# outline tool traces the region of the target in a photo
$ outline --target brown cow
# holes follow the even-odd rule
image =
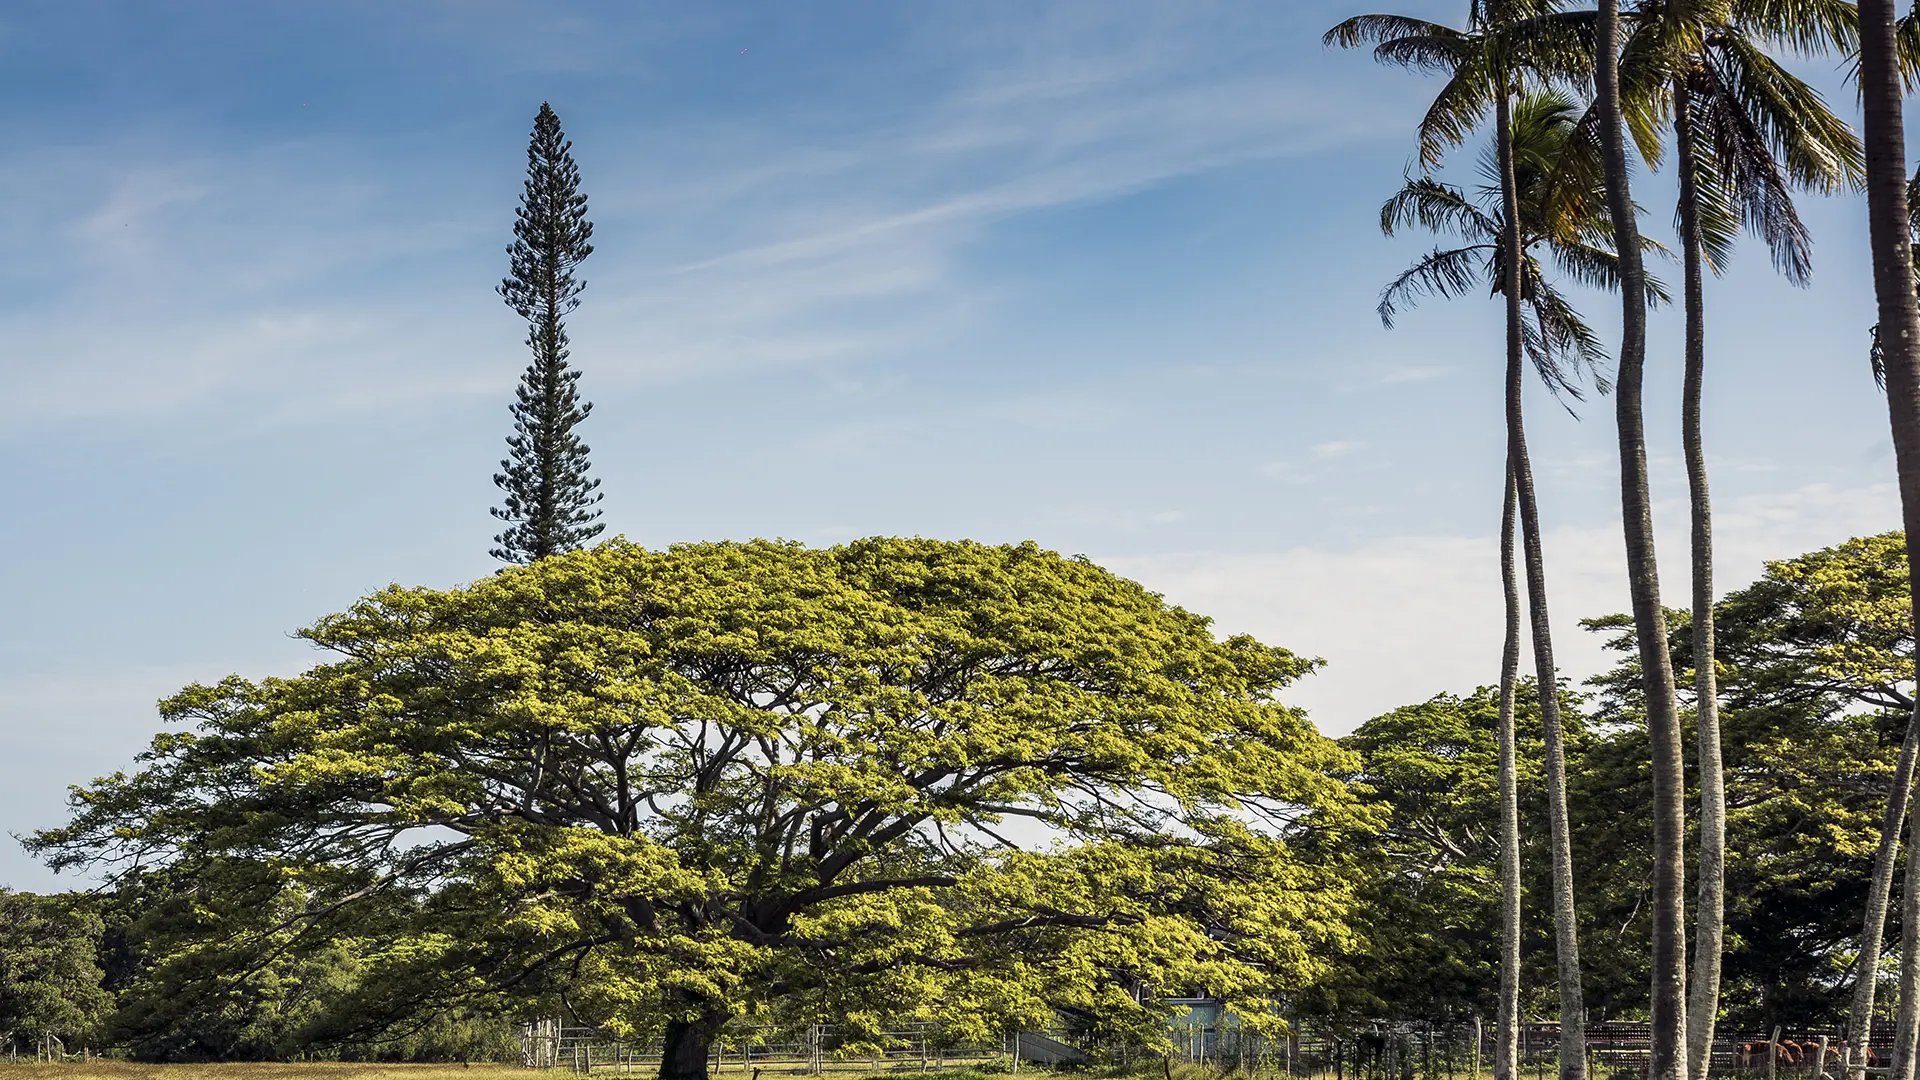
[[[1845,1061],[1849,1044],[1848,1040],[1843,1039],[1831,1046],[1829,1051],[1835,1061]],[[1885,1060],[1869,1045],[1864,1049],[1866,1066],[1872,1068],[1884,1066]]]

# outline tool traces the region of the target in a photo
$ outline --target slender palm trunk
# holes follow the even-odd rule
[[[1515,558],[1515,479],[1509,463],[1503,488],[1501,559],[1506,621],[1501,671],[1498,728],[1498,777],[1500,804],[1501,966],[1496,1032],[1495,1080],[1518,1080],[1518,1038],[1521,942],[1521,863],[1517,787],[1515,700],[1520,644],[1520,603]]]
[[[1920,962],[1916,962],[1916,956],[1920,956],[1920,873],[1916,873],[1910,856],[1916,842],[1920,840],[1920,817],[1913,814],[1910,809],[1908,815],[1910,832],[1908,839],[1909,864],[1903,887],[1903,905],[1902,944],[1898,1011],[1895,1026],[1895,1046],[1888,1080],[1914,1080],[1915,1070],[1916,1042],[1920,1040]]]
[[[1692,596],[1692,642],[1695,671],[1697,762],[1700,796],[1699,835],[1700,871],[1697,883],[1694,958],[1689,974],[1686,1042],[1689,1080],[1705,1080],[1709,1072],[1718,1005],[1724,933],[1725,797],[1716,687],[1712,519],[1702,433],[1701,407],[1704,373],[1703,249],[1697,181],[1697,135],[1690,110],[1691,96],[1685,73],[1673,80],[1677,165],[1680,179],[1679,215],[1684,259],[1685,369],[1683,400],[1683,441],[1690,489]]]
[[[1900,849],[1900,836],[1912,796],[1916,762],[1920,755],[1920,714],[1910,715],[1884,811],[1859,948],[1849,1028],[1852,1080],[1866,1080],[1866,1049],[1872,1036],[1879,960],[1882,952],[1892,881]]]
[[[1642,399],[1646,332],[1645,275],[1629,180],[1621,113],[1619,59],[1620,37],[1619,0],[1600,0],[1596,80],[1607,196],[1619,261],[1623,317],[1621,353],[1615,392],[1621,472],[1622,514],[1629,588],[1643,678],[1651,749],[1654,830],[1651,963],[1651,1080],[1688,1080],[1684,1041],[1686,1001],[1684,902],[1684,759],[1664,613],[1661,605],[1648,484]]]
[[[1896,13],[1892,0],[1861,0],[1858,7],[1861,30],[1859,80],[1863,105],[1870,243],[1887,389],[1887,397],[1910,566],[1920,567],[1920,302],[1913,285],[1903,121],[1903,90],[1896,52]],[[1920,1010],[1915,989],[1920,986],[1920,959],[1908,928],[1901,959],[1902,1000],[1897,1025],[1893,1071],[1895,1076],[1913,1076],[1913,1033]],[[1920,610],[1920,574],[1910,574],[1912,606]],[[1909,842],[1906,870],[1910,879],[1917,873]]]
[[[1562,1080],[1585,1080],[1584,1012],[1565,787],[1565,751],[1546,590],[1537,501],[1526,444],[1522,395],[1524,385],[1522,248],[1512,143],[1510,95],[1503,88],[1496,105],[1496,146],[1502,177],[1504,259],[1509,272],[1505,288],[1507,327],[1506,416],[1510,472],[1518,507],[1529,603],[1529,617],[1537,687],[1543,723],[1555,932],[1561,1018],[1559,1074]]]

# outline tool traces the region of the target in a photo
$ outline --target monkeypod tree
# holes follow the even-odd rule
[[[957,1037],[981,1037],[1061,1011],[1097,1024],[1146,1026],[1156,997],[1209,988],[1257,1021],[1346,944],[1346,875],[1323,857],[1368,819],[1335,777],[1353,761],[1274,696],[1314,662],[1241,636],[1218,641],[1205,620],[1087,562],[1021,546],[876,539],[823,551],[773,542],[703,544],[652,552],[621,542],[554,556],[458,590],[387,589],[303,632],[334,658],[297,677],[189,687],[163,707],[183,729],[158,736],[137,769],[75,791],[73,821],[30,840],[54,864],[122,875],[146,866],[229,860],[269,866],[303,899],[275,932],[339,920],[393,892],[425,898],[371,961],[391,969],[385,984],[442,1003],[504,995],[555,1000],[617,1034],[664,1037],[667,1080],[704,1076],[710,1043],[730,1019],[836,1018],[857,1027],[939,1017]]]

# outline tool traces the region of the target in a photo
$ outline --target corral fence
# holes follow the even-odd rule
[[[1229,1068],[1268,1069],[1304,1077],[1330,1077],[1334,1080],[1411,1080],[1415,1077],[1473,1077],[1491,1069],[1495,1048],[1492,1024],[1443,1026],[1382,1022],[1331,1031],[1296,1024],[1296,1035],[1270,1041],[1228,1024],[1174,1030],[1175,1059]],[[1830,1027],[1761,1032],[1719,1031],[1712,1047],[1712,1074],[1760,1080],[1842,1080],[1844,1033]],[[1645,1077],[1651,1060],[1651,1032],[1648,1024],[1615,1022],[1588,1026],[1583,1040],[1591,1077]],[[1521,1074],[1549,1080],[1558,1068],[1560,1028],[1557,1023],[1527,1023],[1517,1030]],[[1872,1040],[1869,1073],[1883,1074],[1892,1049],[1890,1036]]]
[[[40,1035],[27,1041],[24,1051],[21,1040],[11,1032],[0,1032],[0,1047],[4,1047],[4,1059],[11,1063],[17,1063],[31,1054],[30,1060],[37,1062],[58,1062],[72,1060],[92,1061],[93,1056],[91,1046],[83,1046],[78,1052],[70,1052],[59,1037],[50,1033]]]
[[[1231,1070],[1333,1080],[1469,1080],[1491,1070],[1495,1047],[1492,1024],[1424,1025],[1385,1021],[1326,1030],[1297,1021],[1287,1037],[1267,1037],[1247,1030],[1214,1002],[1186,1001],[1168,1029],[1168,1060]],[[926,1071],[993,1060],[1053,1065],[1118,1064],[1162,1056],[1159,1050],[1059,1031],[1012,1033],[997,1045],[962,1044],[946,1038],[938,1024],[923,1024],[881,1033],[855,1033],[834,1024],[817,1024],[793,1031],[731,1026],[716,1037],[709,1072],[753,1078],[762,1073],[818,1075],[891,1071]],[[1756,1080],[1843,1080],[1843,1032],[1812,1028],[1763,1032],[1721,1031],[1712,1047],[1712,1073]],[[620,1041],[597,1029],[547,1021],[522,1027],[521,1058],[525,1067],[575,1072],[657,1073],[661,1057],[660,1041]],[[1598,1080],[1627,1080],[1648,1075],[1651,1038],[1649,1024],[1616,1022],[1588,1026],[1584,1034],[1589,1073]],[[1521,1079],[1551,1080],[1558,1067],[1560,1025],[1528,1022],[1518,1030]],[[1891,1038],[1874,1040],[1871,1072],[1884,1074]]]
[[[815,1024],[796,1031],[746,1027],[724,1029],[716,1038],[709,1062],[710,1074],[735,1073],[750,1077],[760,1070],[819,1075],[842,1071],[929,1070],[1007,1057],[1009,1047],[954,1044],[944,1038],[936,1025],[915,1025],[901,1030],[856,1035],[834,1024]],[[555,1020],[523,1026],[521,1037],[521,1063],[528,1068],[563,1069],[582,1074],[594,1072],[657,1073],[663,1052],[658,1039],[642,1042],[614,1040],[595,1028],[565,1026]]]

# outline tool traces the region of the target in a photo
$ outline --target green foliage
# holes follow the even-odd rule
[[[1762,578],[1716,605],[1728,807],[1728,948],[1725,973],[1729,1022],[1761,1026],[1842,1017],[1845,961],[1857,938],[1880,822],[1913,690],[1913,639],[1903,535],[1889,532],[1769,564]],[[1593,801],[1584,811],[1594,866],[1614,869],[1596,900],[1597,922],[1634,934],[1642,899],[1633,884],[1647,856],[1627,814],[1646,791],[1644,730],[1639,726],[1638,671],[1629,661],[1601,678],[1603,714],[1611,727],[1609,765],[1592,780]],[[1670,617],[1674,661],[1684,687],[1692,664],[1690,621],[1684,613]],[[1622,624],[1618,618],[1593,622],[1602,631]],[[1621,970],[1622,987],[1636,986],[1636,976]]]
[[[93,1040],[113,1002],[102,986],[103,973],[96,961],[104,929],[102,918],[90,898],[72,895],[40,895],[0,890],[0,1043],[27,1047],[50,1035],[72,1045]]]
[[[108,903],[104,962],[117,1005],[104,1033],[108,1042],[140,1060],[165,1062],[313,1058],[394,1061],[501,1060],[518,1055],[508,1011],[489,999],[484,1010],[449,1008],[397,994],[377,963],[395,934],[404,933],[418,906],[408,895],[388,893],[330,919],[305,916],[314,898],[309,889],[271,864],[248,860],[200,859],[130,875],[119,882]]]
[[[355,1009],[374,1017],[486,1000],[565,1008],[618,1034],[657,1031],[664,1022],[833,1020],[874,1028],[937,1015],[963,1035],[1044,1021],[1056,1006],[1103,1027],[1142,1029],[1154,1016],[1136,997],[1210,988],[1257,1017],[1317,978],[1346,946],[1350,889],[1333,855],[1371,820],[1335,776],[1354,762],[1273,696],[1313,663],[1245,637],[1215,640],[1206,621],[1094,566],[1036,548],[875,539],[825,551],[769,542],[694,545],[653,553],[621,542],[553,557],[456,591],[389,588],[304,633],[337,658],[295,678],[189,687],[163,708],[184,729],[157,736],[137,770],[75,792],[73,822],[30,841],[58,866],[169,866],[208,884],[207,920],[238,920],[245,932],[193,933],[155,967],[180,985],[218,983],[235,965],[201,952],[243,948],[262,973],[287,956],[310,962],[344,934],[362,939]]]
[[[1856,942],[1884,802],[1913,690],[1913,641],[1903,537],[1895,533],[1864,538],[1768,565],[1762,579],[1726,597],[1717,608],[1723,734],[1729,804],[1725,1023],[1755,1030],[1843,1020],[1846,971]],[[1316,1007],[1337,1016],[1454,1017],[1491,1010],[1499,960],[1488,929],[1497,923],[1494,695],[1484,689],[1465,699],[1446,695],[1375,718],[1341,742],[1363,762],[1352,778],[1359,795],[1390,818],[1359,861],[1360,908],[1353,922],[1362,945],[1316,991]],[[1646,952],[1651,855],[1649,754],[1630,619],[1617,616],[1588,621],[1622,656],[1621,664],[1593,681],[1598,691],[1583,722],[1578,701],[1567,698],[1569,798],[1589,1015],[1596,1020],[1645,1015],[1649,977]],[[1528,868],[1525,940],[1528,992],[1542,997],[1552,983],[1538,715],[1524,708],[1519,718],[1524,865]],[[1683,686],[1691,686],[1691,632],[1686,612],[1669,613],[1675,667]]]
[[[1347,1021],[1389,1015],[1439,1022],[1493,1013],[1501,960],[1491,927],[1499,925],[1497,689],[1485,686],[1466,698],[1447,694],[1376,717],[1340,742],[1360,757],[1361,768],[1349,778],[1360,796],[1385,813],[1388,822],[1372,839],[1360,864],[1362,908],[1355,925],[1361,947],[1338,962],[1336,974],[1317,988],[1313,1009]],[[1517,766],[1523,821],[1543,822],[1547,803],[1541,766],[1543,739],[1537,696],[1524,682],[1516,695]],[[1537,904],[1526,911],[1524,927],[1532,988],[1552,985],[1551,913]],[[1522,829],[1523,859],[1534,895],[1546,896],[1546,829]],[[1570,768],[1577,773],[1588,742],[1576,697],[1562,695]]]

